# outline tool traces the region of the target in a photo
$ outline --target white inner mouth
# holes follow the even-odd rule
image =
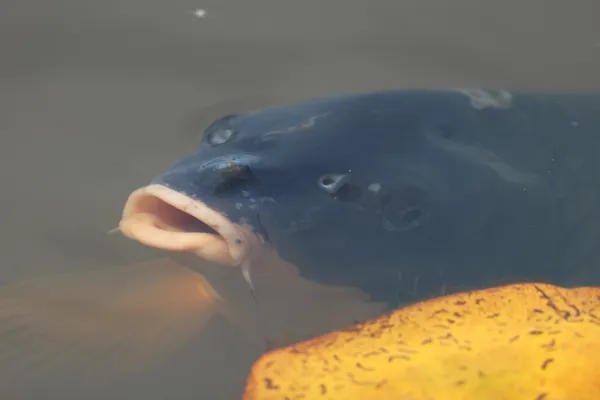
[[[192,252],[204,259],[226,265],[238,265],[248,257],[252,249],[258,246],[258,237],[248,229],[234,223],[222,214],[203,203],[162,185],[153,184],[134,191],[129,197],[124,208],[122,218],[119,224],[119,229],[126,237],[152,247],[173,251]]]

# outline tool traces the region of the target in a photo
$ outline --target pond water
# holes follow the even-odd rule
[[[548,1],[402,0],[257,1],[125,0],[85,1],[79,0],[9,0],[0,5],[0,171],[5,185],[1,198],[0,282],[6,284],[53,274],[93,270],[165,259],[200,270],[236,309],[237,323],[218,316],[156,368],[109,383],[93,379],[81,381],[57,363],[51,379],[29,378],[26,371],[0,388],[3,398],[124,399],[240,399],[250,365],[265,349],[265,338],[281,345],[379,314],[381,308],[352,288],[331,288],[299,279],[293,267],[278,261],[267,264],[254,275],[258,307],[239,271],[220,268],[186,256],[158,251],[106,232],[116,227],[128,195],[196,146],[205,127],[221,115],[322,95],[393,88],[429,88],[469,86],[600,90],[600,29],[597,22],[600,4],[592,0]],[[21,361],[19,345],[36,346],[25,339],[11,342],[12,358]],[[30,363],[51,360],[57,355],[45,354]]]

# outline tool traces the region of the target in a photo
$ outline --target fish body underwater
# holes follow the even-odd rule
[[[563,285],[599,284],[600,224],[598,205],[600,161],[600,94],[538,91],[516,92],[502,90],[454,89],[450,90],[393,90],[328,97],[221,117],[205,130],[200,146],[129,197],[120,226],[124,234],[147,245],[170,250],[192,252],[206,259],[229,265],[241,265],[271,246],[282,259],[296,266],[303,277],[314,282],[358,287],[376,301],[397,302],[416,301],[452,292],[516,282],[535,281]]]

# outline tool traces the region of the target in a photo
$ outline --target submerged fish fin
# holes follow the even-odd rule
[[[42,383],[60,376],[68,376],[79,381],[102,381],[122,378],[132,373],[141,373],[165,360],[199,332],[216,312],[222,312],[231,321],[236,322],[235,313],[201,275],[168,259],[161,259],[99,270],[77,272],[32,280],[0,287],[0,388],[7,384]]]

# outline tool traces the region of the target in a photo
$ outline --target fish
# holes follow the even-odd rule
[[[518,282],[542,282],[564,286],[599,284],[600,214],[598,209],[600,189],[600,94],[592,92],[516,91],[501,89],[450,88],[446,89],[399,89],[334,95],[224,115],[204,129],[199,145],[143,186],[132,191],[125,204],[118,228],[125,236],[144,245],[173,252],[186,252],[225,267],[240,268],[248,279],[250,270],[261,267],[252,261],[268,250],[298,268],[301,277],[315,283],[358,288],[372,300],[389,303],[389,309],[442,295]]]
[[[565,288],[542,283],[520,283],[443,296],[400,308],[395,311],[361,323],[264,354],[253,365],[246,381],[243,400],[271,400],[288,398],[353,400],[366,399],[392,400],[399,399],[497,400],[506,399],[569,399],[592,400],[600,398],[600,360],[594,356],[600,349],[600,287]]]
[[[236,312],[202,275],[168,258],[160,258],[128,264],[31,278],[0,286],[0,393],[11,388],[45,385],[67,378],[72,384],[79,383],[107,384],[142,375],[162,365],[200,333],[215,315],[220,314],[238,327],[239,320]]]

